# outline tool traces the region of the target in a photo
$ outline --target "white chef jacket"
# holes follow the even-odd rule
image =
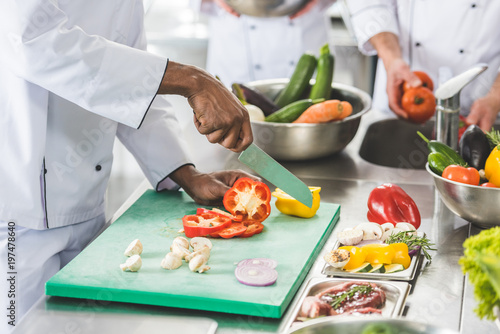
[[[433,79],[436,88],[443,79],[437,76],[441,68],[449,68],[453,76],[457,75],[479,63],[487,63],[489,67],[485,72],[463,89],[460,97],[462,114],[467,115],[473,102],[487,93],[496,77],[500,66],[500,21],[498,17],[500,10],[500,1],[494,0],[410,0],[406,1],[388,0],[348,0],[352,22],[359,45],[359,50],[368,55],[377,54],[369,41],[371,37],[381,32],[392,32],[398,36],[404,59],[409,63],[411,69],[425,71]],[[388,110],[386,87],[386,72],[380,60],[376,75],[373,103],[374,108]]]
[[[15,221],[18,226],[41,229],[65,226],[94,218],[104,212],[104,196],[111,169],[114,137],[118,137],[136,158],[151,184],[155,186],[178,167],[189,162],[183,152],[182,144],[175,134],[178,128],[174,115],[164,110],[168,103],[161,97],[155,97],[167,65],[167,59],[145,52],[146,43],[143,28],[143,6],[141,0],[3,0],[0,5],[0,104],[0,150],[3,162],[0,166],[0,220]]]
[[[287,78],[291,76],[298,60],[303,53],[308,51],[319,56],[320,47],[328,42],[327,31],[329,24],[325,9],[334,1],[330,0],[319,0],[317,5],[304,14],[292,20],[288,16],[264,18],[245,15],[238,17],[230,14],[215,4],[202,6],[202,12],[209,15],[209,38],[206,67],[209,72],[220,77],[223,83],[228,86],[235,82],[245,83],[256,80],[280,78]]]

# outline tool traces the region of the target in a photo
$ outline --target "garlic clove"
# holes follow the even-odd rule
[[[126,249],[124,253],[125,257],[126,256],[140,255],[141,254],[143,250],[143,246],[139,239],[136,239],[132,241]]]
[[[142,260],[140,256],[141,255],[136,254],[131,256],[127,259],[125,263],[121,264],[120,267],[123,271],[128,271],[135,272],[139,270],[141,268],[142,264]]]
[[[171,252],[170,252],[162,259],[161,263],[161,267],[165,269],[172,270],[179,268],[182,264],[182,259],[178,254]]]

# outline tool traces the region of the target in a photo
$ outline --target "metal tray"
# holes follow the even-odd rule
[[[331,267],[326,261],[321,273],[329,277],[343,277],[348,278],[367,279],[390,280],[394,280],[411,281],[415,276],[417,270],[420,266],[423,256],[422,251],[420,251],[413,256],[409,267],[403,271],[392,273],[369,273],[359,272],[353,273],[337,268]],[[340,244],[338,240],[334,244],[333,250],[339,248]]]
[[[390,281],[383,281],[360,279],[346,279],[313,277],[308,282],[300,297],[293,307],[284,319],[283,326],[284,331],[294,330],[298,327],[306,325],[309,321],[301,322],[296,322],[296,319],[302,306],[303,301],[307,296],[311,296],[332,287],[346,282],[355,281],[360,281],[374,283],[381,287],[386,292],[386,300],[384,308],[383,306],[381,316],[387,318],[395,318],[402,315],[407,297],[412,286],[406,282]],[[337,315],[336,316],[322,317],[324,318],[341,319],[349,317],[365,317],[365,315]],[[367,316],[375,316],[373,315],[366,315]]]

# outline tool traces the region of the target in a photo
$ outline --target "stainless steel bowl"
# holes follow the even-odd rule
[[[426,169],[433,177],[435,186],[443,202],[453,213],[477,226],[484,228],[489,228],[495,226],[500,226],[500,189],[496,188],[489,188],[470,185],[449,180],[442,177],[434,173],[427,163]]]
[[[353,113],[342,121],[319,124],[307,124],[275,123],[256,121],[251,121],[255,144],[275,159],[293,161],[313,159],[328,156],[340,152],[347,146],[356,134],[362,116],[370,110],[372,101],[369,94],[357,88],[345,84],[333,83],[331,97],[350,102],[353,107]],[[284,88],[289,79],[272,79],[252,82],[247,84],[273,99]]]
[[[292,334],[346,334],[385,333],[428,334],[458,334],[458,332],[453,330],[439,327],[432,325],[404,319],[405,318],[393,318],[391,319],[378,316],[339,316],[335,317],[318,318],[314,320],[310,320],[301,325],[297,328],[293,328],[287,333]],[[386,331],[376,331],[375,328],[380,329],[386,329]]]
[[[285,16],[293,14],[297,12],[307,4],[310,0],[224,0],[225,3],[240,14],[259,17],[268,17]]]

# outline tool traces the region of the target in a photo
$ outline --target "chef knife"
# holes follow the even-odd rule
[[[308,207],[312,207],[312,194],[308,186],[261,149],[253,143],[239,155],[238,159],[262,177]]]

